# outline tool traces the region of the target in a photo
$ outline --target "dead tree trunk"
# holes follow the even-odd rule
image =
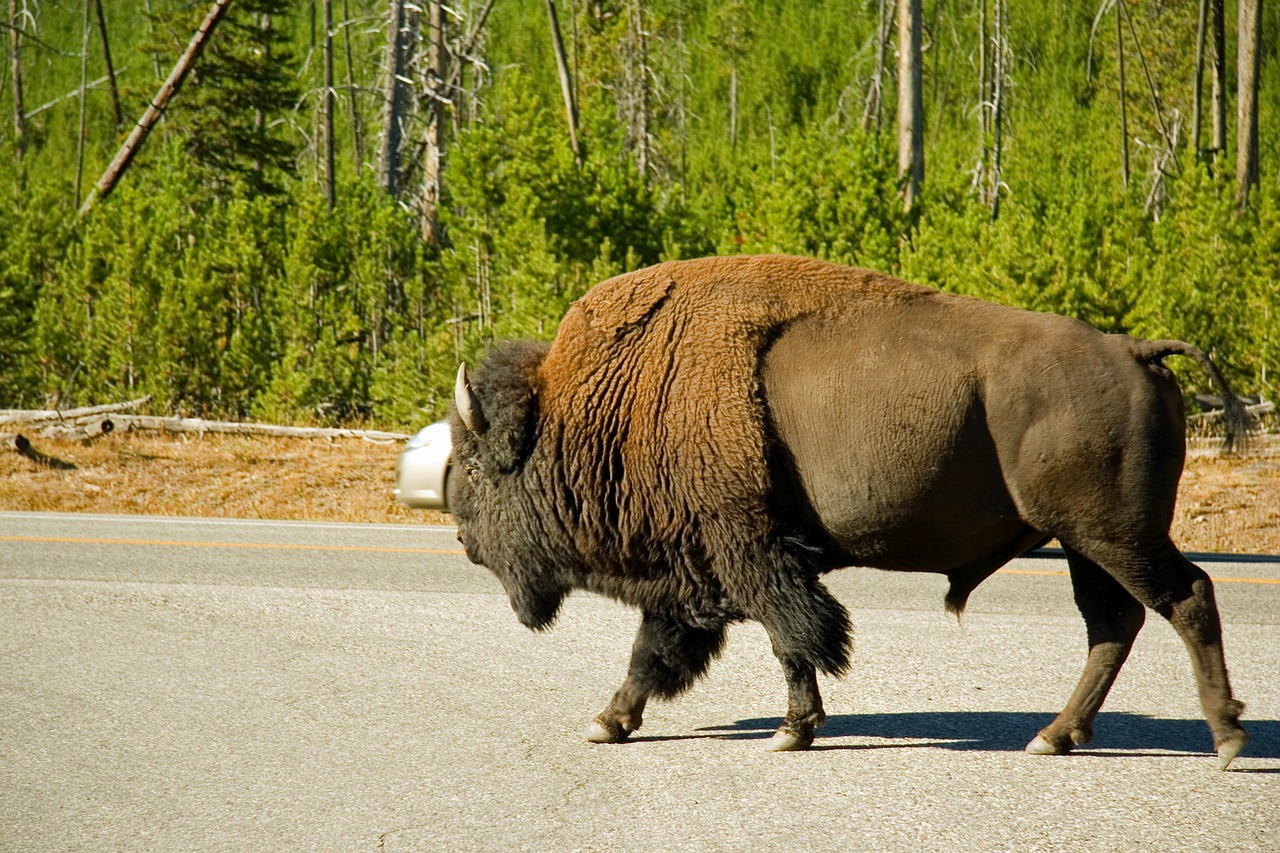
[[[631,117],[629,131],[635,151],[638,170],[643,179],[648,179],[651,166],[650,134],[649,129],[649,83],[650,69],[648,65],[647,40],[644,28],[642,6],[639,0],[633,0],[630,11],[632,67]]]
[[[995,0],[995,14],[991,81],[992,91],[991,98],[992,102],[990,126],[993,139],[990,196],[991,221],[995,222],[999,215],[1002,174],[1004,100],[1007,86],[1008,35],[1007,5],[1005,0]]]
[[[921,63],[921,0],[898,0],[899,95],[898,112],[898,151],[899,179],[902,183],[904,210],[910,211],[920,190],[924,175],[922,82]]]
[[[11,49],[11,78],[14,107],[15,148],[17,161],[21,161],[25,152],[25,136],[21,66],[21,31],[18,24],[17,0],[9,0],[10,45]]]
[[[385,192],[393,196],[397,195],[400,148],[401,144],[401,121],[405,98],[403,82],[404,66],[404,0],[390,0],[387,45],[385,61],[386,84],[384,91],[383,128],[379,160],[379,182]]]
[[[147,20],[148,33],[152,41],[156,41],[155,19],[153,13],[151,0],[144,0],[144,8]],[[162,71],[158,54],[153,49],[150,53],[154,77],[158,83],[162,78]]]
[[[1247,207],[1250,190],[1259,181],[1258,152],[1258,79],[1261,49],[1261,0],[1240,0],[1238,26],[1237,79],[1237,132],[1236,199],[1237,208],[1242,210]]]
[[[215,0],[214,4],[175,66],[119,151],[79,210],[78,218],[83,218],[99,198],[106,198],[125,172],[168,103],[177,92],[185,78],[203,50],[217,25],[229,8],[231,0]]]
[[[332,211],[336,202],[335,155],[334,123],[335,99],[333,57],[333,29],[332,0],[323,0],[323,24],[324,28],[323,53],[324,95],[323,99],[324,145],[323,149],[325,198],[328,209]]]
[[[1158,90],[1145,58],[1145,54],[1131,18],[1124,3],[1117,3],[1117,8],[1123,11],[1125,20],[1147,84],[1161,138],[1165,142],[1167,155],[1176,168],[1176,130],[1171,130],[1165,119],[1164,113]]]
[[[992,131],[993,118],[991,105],[994,101],[992,43],[988,34],[990,27],[987,0],[982,0],[980,14],[979,69],[980,101],[982,107],[980,111],[982,133],[989,135]]]
[[[1226,109],[1226,64],[1224,0],[1209,0],[1213,51],[1211,100],[1212,122],[1212,148],[1215,154],[1225,151],[1227,134]]]
[[[623,80],[615,91],[618,114],[625,133],[624,147],[634,156],[638,172],[647,179],[652,166],[649,121],[649,79],[651,71],[648,64],[646,35],[644,29],[642,5],[638,0],[630,0],[625,9],[627,26],[625,38],[620,45]]]
[[[570,144],[576,161],[581,163],[583,159],[579,140],[578,110],[569,67],[555,7],[554,0],[546,0],[546,4],[553,47],[555,53],[568,125]]]
[[[424,179],[423,237],[427,242],[438,244],[444,237],[439,228],[438,210],[441,193],[441,160],[446,141],[444,119],[451,105],[456,127],[463,90],[463,66],[473,60],[472,52],[480,37],[486,19],[496,0],[487,0],[460,46],[451,52],[448,48],[446,10],[441,2],[438,25],[432,25],[433,33],[439,33],[439,43],[433,43],[432,50],[438,50],[438,60],[429,52],[428,87],[430,97],[428,126],[413,153],[412,162],[424,162]],[[436,235],[433,240],[429,228],[434,228]],[[434,210],[428,223],[427,216],[429,210]]]
[[[1122,173],[1122,186],[1127,192],[1130,176],[1130,158],[1127,125],[1126,86],[1124,54],[1123,24],[1121,3],[1117,2],[1115,11],[1116,19],[1119,103],[1121,131]]]
[[[105,16],[101,0],[95,0],[97,25],[102,45],[106,74],[108,81],[117,133],[124,127],[124,120],[110,47]]]
[[[882,127],[883,95],[887,47],[890,37],[892,21],[888,11],[891,0],[878,0],[878,20],[876,34],[876,64],[868,87],[861,124],[863,131],[873,131],[878,136]]]
[[[451,66],[443,89],[453,98],[462,85],[464,69],[467,63],[471,61],[471,53],[481,34],[486,20],[496,0],[487,0],[485,5],[478,14],[467,37],[455,55],[456,61]],[[455,110],[455,119],[460,111]]]
[[[363,131],[356,91],[350,34],[351,22],[348,4],[348,0],[343,0],[343,36],[346,65],[346,77],[353,143],[353,155],[357,177],[363,166]]]
[[[263,141],[266,130],[267,119],[266,110],[259,106],[254,110],[254,122],[253,126],[256,139],[260,142]],[[263,38],[262,42],[268,52],[264,58],[270,63],[270,40],[268,36],[272,27],[272,21],[270,13],[262,13],[258,25]],[[258,176],[264,172],[265,162],[261,157],[255,156],[252,165],[253,170]]]
[[[77,159],[75,189],[75,206],[79,205],[81,200],[82,180],[86,139],[88,51],[90,36],[90,0],[84,0],[82,26],[81,77],[79,89],[79,118],[77,144]]]
[[[21,59],[21,30],[18,24],[17,5],[16,0],[10,0],[9,7],[11,46],[11,78],[14,107],[14,123],[16,159],[20,165],[25,153],[26,144]],[[22,185],[22,173],[19,168],[20,186]]]
[[[1192,148],[1197,160],[1201,157],[1202,152],[1201,141],[1203,76],[1209,0],[1200,0],[1199,4],[1196,43],[1196,54],[1193,90],[1192,139]]]
[[[441,192],[440,168],[446,93],[444,92],[446,51],[444,9],[441,0],[431,0],[429,6],[428,39],[428,79],[427,94],[428,100],[423,183],[423,204],[421,226],[422,240],[429,245],[438,246],[441,240],[438,206]]]
[[[1002,110],[1005,87],[1005,50],[1007,43],[1005,32],[1005,8],[1002,0],[996,0],[993,12],[994,23],[989,23],[987,0],[982,0],[979,9],[978,74],[979,157],[974,170],[972,189],[991,211],[993,221],[997,218],[999,209],[1000,165],[1002,154]]]

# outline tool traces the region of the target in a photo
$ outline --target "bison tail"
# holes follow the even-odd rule
[[[1223,450],[1228,451],[1243,445],[1250,428],[1250,417],[1244,404],[1231,388],[1224,375],[1208,355],[1198,348],[1185,342],[1173,340],[1147,341],[1134,339],[1134,356],[1150,364],[1157,364],[1168,355],[1180,355],[1193,359],[1205,369],[1223,399],[1226,434]]]

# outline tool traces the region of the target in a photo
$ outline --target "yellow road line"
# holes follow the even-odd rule
[[[259,549],[276,550],[328,551],[380,553],[464,554],[461,549],[399,548],[393,547],[354,546],[277,543],[244,543],[165,540],[144,540],[100,538],[14,536],[0,535],[0,541],[111,545]]]
[[[1270,578],[1245,578],[1211,577],[1212,581],[1216,583],[1238,583],[1272,585],[1280,585],[1280,579]],[[1048,570],[1032,570],[1001,568],[997,573],[1005,574],[1051,576],[1068,576],[1068,571]]]
[[[131,539],[23,536],[0,535],[0,541],[137,546],[230,548],[276,550],[321,551],[377,553],[407,553],[449,555],[461,555],[465,553],[462,549],[445,549],[271,543],[249,543]],[[1280,585],[1280,578],[1247,578],[1213,577],[1214,583],[1237,583],[1267,585]],[[1040,576],[1068,576],[1068,571],[1001,568],[998,572],[1002,574]]]

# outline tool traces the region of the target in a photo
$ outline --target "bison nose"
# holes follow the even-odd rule
[[[462,546],[466,555],[471,562],[478,565],[485,565],[475,546],[464,534],[460,528],[456,535],[456,539]]]

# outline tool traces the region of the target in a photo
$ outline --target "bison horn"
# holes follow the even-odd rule
[[[487,424],[477,398],[467,378],[465,363],[462,363],[458,372],[455,387],[455,403],[459,416],[470,431],[478,433],[483,432]]]

